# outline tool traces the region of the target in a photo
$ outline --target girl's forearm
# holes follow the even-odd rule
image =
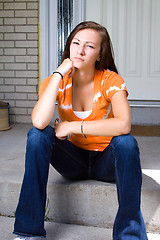
[[[131,126],[130,119],[127,120],[115,118],[110,118],[112,119],[106,119],[90,121],[84,121],[83,123],[78,121],[71,122],[70,124],[71,130],[71,134],[82,134],[82,130],[85,135],[105,136],[116,136],[120,135],[127,134],[130,132]]]
[[[61,79],[61,76],[58,74],[54,74],[51,79],[45,91],[36,104],[32,112],[32,122],[35,127],[41,129],[45,128],[49,123],[54,113],[55,105],[56,101],[57,93]]]
[[[34,126],[40,129],[43,129],[49,124],[54,113],[55,106],[57,94],[58,89],[63,76],[64,76],[70,71],[68,70],[72,70],[72,75],[73,73],[73,64],[71,60],[69,59],[65,59],[61,65],[57,68],[56,72],[60,72],[58,73],[54,73],[45,91],[38,101],[33,110],[32,115],[32,121]]]

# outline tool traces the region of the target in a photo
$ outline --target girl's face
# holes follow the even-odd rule
[[[95,30],[91,29],[83,29],[76,33],[71,42],[70,49],[70,58],[73,62],[74,67],[80,69],[84,69],[95,68],[95,63],[100,60],[101,39],[101,37],[99,33]]]

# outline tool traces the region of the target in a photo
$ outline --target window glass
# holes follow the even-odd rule
[[[71,31],[73,26],[73,0],[58,0],[57,13],[58,22],[57,20],[58,41],[58,66],[61,62],[61,57],[63,54],[64,48],[67,38]]]

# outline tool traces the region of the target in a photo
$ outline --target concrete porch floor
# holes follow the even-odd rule
[[[15,238],[8,237],[12,231],[13,223],[13,218],[8,218],[10,216],[14,217],[14,212],[17,204],[20,188],[24,172],[24,158],[26,142],[26,134],[31,127],[29,124],[16,124],[8,131],[0,132],[0,166],[1,170],[0,179],[0,190],[1,194],[0,201],[0,215],[8,216],[6,218],[2,217],[1,223],[3,223],[2,229],[4,229],[4,237],[0,239],[6,240]],[[136,136],[137,141],[138,141],[141,154],[141,159],[143,175],[142,200],[142,210],[149,234],[149,240],[160,239],[160,197],[160,136],[153,137]],[[84,182],[82,181],[78,184],[67,182],[52,168],[50,170],[48,191],[51,199],[56,204],[59,200],[52,199],[53,191],[53,184],[56,189],[58,184],[59,188],[56,193],[61,193],[67,185],[67,191],[72,195],[72,191],[76,191],[77,185],[81,192],[88,193],[88,191],[95,192],[103,195],[106,188],[110,189],[110,194],[114,196],[114,199],[110,198],[115,204],[115,205],[110,214],[111,221],[107,227],[110,228],[116,211],[117,204],[115,199],[116,192],[114,186],[108,186],[107,184],[91,181]],[[76,225],[69,225],[72,226],[69,231],[73,232],[72,237],[68,238],[67,239],[80,239],[75,237],[74,236],[74,230],[76,237],[76,232],[85,231],[84,228],[90,233],[90,237],[82,237],[87,240],[92,239],[100,240],[105,238],[99,235],[99,228],[103,229],[102,233],[111,236],[111,229],[104,230],[105,223],[102,217],[98,217],[93,221],[91,215],[87,215],[88,219],[83,222],[80,213],[78,211],[79,219],[75,218],[70,212],[63,222],[63,220],[57,212],[51,210],[48,216],[48,218],[56,222],[60,222],[62,229],[64,223],[67,223],[68,219],[72,218],[72,224],[78,224],[82,222],[85,226],[73,227]],[[48,240],[52,239],[51,228],[48,228]],[[94,204],[98,204],[101,199],[97,198]],[[92,235],[96,236],[95,228],[97,232],[97,236],[95,239]],[[9,224],[7,228],[5,228],[5,224]],[[89,225],[91,232],[87,230]],[[64,209],[62,208],[63,215],[64,217]],[[74,204],[72,202],[71,211]],[[65,239],[67,238],[55,238],[58,239]],[[102,208],[100,212],[103,211],[103,203]],[[90,206],[86,206],[85,212],[88,207]],[[108,236],[107,240],[110,240]],[[63,206],[64,202],[61,203]],[[83,196],[81,196],[83,200]],[[52,224],[56,223],[49,223]]]

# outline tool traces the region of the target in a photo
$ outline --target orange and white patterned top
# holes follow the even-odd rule
[[[86,118],[85,117],[84,121],[89,121],[101,119],[113,118],[113,113],[112,109],[111,102],[112,97],[116,92],[124,90],[126,91],[128,97],[128,92],[124,81],[122,77],[121,77],[116,73],[112,71],[108,70],[96,70],[94,78],[94,89],[93,106],[91,114]],[[69,78],[67,73],[64,77],[60,84],[59,89],[57,94],[58,110],[61,121],[82,121],[82,119],[76,116],[73,111],[72,106],[72,78]],[[113,136],[109,137],[101,136],[86,135],[87,138],[85,138],[80,134],[75,134],[70,136],[69,140],[75,145],[80,148],[93,151],[102,151],[109,145],[111,140]],[[40,87],[39,96],[41,96],[46,88],[52,76],[52,75],[44,79]]]

